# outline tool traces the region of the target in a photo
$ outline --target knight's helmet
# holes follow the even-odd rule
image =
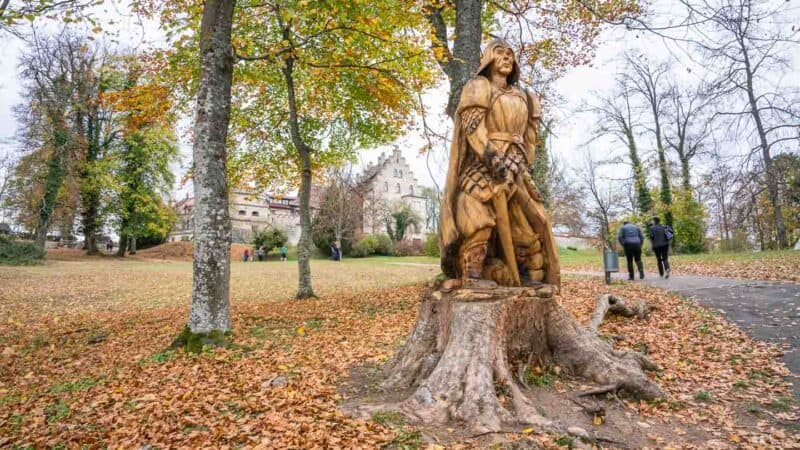
[[[495,38],[486,45],[483,52],[481,62],[475,76],[480,75],[488,78],[490,74],[489,72],[491,64],[494,62],[494,49],[498,47],[511,49],[514,59],[512,72],[508,75],[507,80],[510,85],[516,85],[520,76],[520,68],[516,54],[513,49],[507,41],[503,39]]]

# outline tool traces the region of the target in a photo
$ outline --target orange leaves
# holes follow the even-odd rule
[[[277,262],[232,264],[231,294],[235,347],[192,355],[164,350],[186,319],[191,281],[191,262],[72,257],[67,261],[52,261],[41,267],[0,267],[0,443],[11,445],[138,448],[144,442],[157,447],[379,448],[397,439],[397,433],[380,424],[346,417],[338,407],[348,396],[337,389],[353,367],[388,360],[414,324],[421,288],[406,285],[435,276],[438,267],[386,264],[383,260],[313,261],[319,299],[299,302],[290,299],[295,290],[296,266]],[[776,348],[755,343],[718,317],[678,298],[641,285],[613,286],[614,290],[631,299],[643,298],[659,307],[648,321],[608,320],[600,327],[603,335],[620,337],[614,346],[645,351],[664,368],[657,381],[671,394],[664,403],[628,402],[629,423],[661,440],[654,448],[674,448],[791,447],[797,438],[775,426],[775,419],[796,420],[796,405],[782,398],[788,394],[781,378],[786,368],[775,362]],[[595,295],[607,289],[600,280],[566,278],[560,301],[584,323],[591,312]],[[518,438],[548,440],[547,448],[558,448],[538,429],[519,429]],[[615,430],[611,414],[597,427],[600,431]],[[559,375],[559,389],[574,381]],[[102,342],[89,343],[95,335],[107,336]],[[747,407],[759,408],[758,416],[747,412]],[[710,431],[697,433],[697,424]]]
[[[143,128],[154,126],[170,126],[170,112],[172,108],[169,89],[165,85],[155,84],[141,84],[104,94],[102,100],[112,109],[124,115],[124,127],[131,134]]]

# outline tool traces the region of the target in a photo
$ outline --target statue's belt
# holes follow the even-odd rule
[[[505,132],[488,132],[488,140],[504,141],[522,146],[524,144],[524,140],[522,136],[518,134],[513,134]]]

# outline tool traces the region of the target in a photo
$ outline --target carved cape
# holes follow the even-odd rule
[[[464,164],[470,151],[460,113],[469,108],[479,107],[487,110],[491,108],[494,100],[490,82],[484,76],[478,75],[472,79],[464,86],[454,120],[454,129],[447,176],[440,214],[440,247],[442,251],[442,270],[450,278],[460,278],[459,250],[464,237],[460,235],[456,226],[456,201],[459,190],[459,179],[465,168]],[[538,122],[541,117],[541,107],[537,96],[523,89],[519,89],[524,93],[528,107],[528,125],[525,135],[524,152],[527,164],[533,162],[534,150],[538,138],[537,133]],[[540,196],[527,173],[522,178],[524,187],[533,199],[541,200]],[[480,74],[485,68],[484,64],[479,71]],[[510,78],[517,78],[513,73]],[[536,226],[538,232],[542,227]],[[549,228],[545,233],[550,234]]]

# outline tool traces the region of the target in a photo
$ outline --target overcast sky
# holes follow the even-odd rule
[[[601,34],[597,56],[591,65],[572,69],[555,84],[555,90],[563,100],[558,107],[543,111],[545,115],[557,119],[550,145],[554,154],[567,166],[578,166],[585,145],[590,139],[594,118],[586,114],[577,113],[580,107],[612,89],[615,75],[621,68],[620,55],[627,50],[634,50],[643,58],[653,62],[674,59],[680,77],[689,82],[697,82],[704,70],[686,57],[687,49],[643,32],[629,31],[616,27]],[[0,54],[0,154],[19,151],[14,141],[16,122],[12,108],[21,101],[17,62],[24,42],[6,36]],[[428,166],[433,173],[433,178],[441,185],[446,165],[447,151],[445,145],[438,141],[431,155],[420,155],[419,149],[426,143],[418,130],[413,130],[393,144],[401,148],[421,184],[433,185]],[[143,48],[161,39],[156,24],[142,25],[138,19],[123,15],[118,11],[112,10],[102,13],[116,20],[121,43],[134,48]],[[428,123],[440,132],[449,132],[449,120],[443,113],[448,88],[444,84],[423,97],[427,108]],[[620,150],[620,145],[606,138],[587,145],[591,152],[603,155]],[[391,145],[380,148],[363,150],[359,158],[362,164],[376,160],[382,151],[391,152]],[[176,171],[184,171],[190,162],[190,149],[185,141],[182,145],[183,168],[176,167]],[[659,1],[657,6],[664,9],[656,12],[663,18],[674,3],[669,1]],[[788,57],[796,63],[800,60],[800,49],[796,49]],[[787,27],[797,23],[797,14],[783,22]],[[176,197],[182,197],[187,189],[176,187]],[[800,77],[794,76],[794,83],[798,85]],[[646,158],[648,153],[646,144],[643,149]]]

